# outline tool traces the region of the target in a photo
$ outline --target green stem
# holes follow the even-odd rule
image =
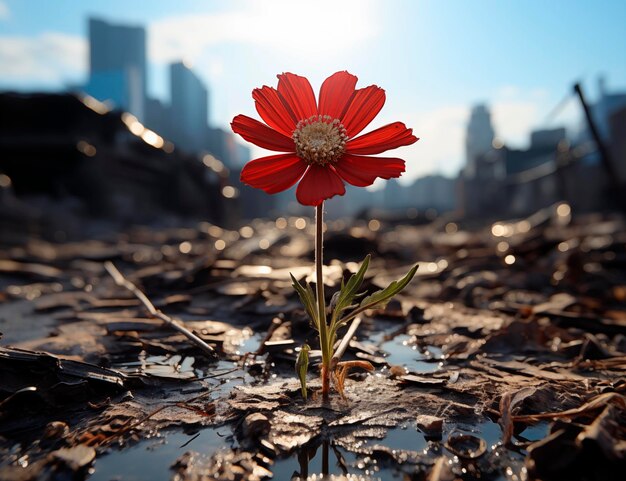
[[[328,328],[326,320],[326,309],[324,292],[323,275],[323,201],[320,205],[316,206],[316,223],[315,246],[316,283],[317,295],[317,303],[319,319],[319,325],[320,345],[322,352],[322,392],[323,400],[328,400],[330,385],[330,364],[332,355],[328,340]]]

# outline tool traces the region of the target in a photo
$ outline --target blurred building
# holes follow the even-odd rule
[[[471,179],[478,175],[478,168],[477,161],[479,157],[491,150],[495,135],[491,120],[490,112],[485,105],[476,105],[471,111],[469,122],[467,127],[465,143],[466,159],[466,164],[464,170],[464,176]]]
[[[562,147],[567,147],[565,128],[534,130],[530,134],[530,146],[526,149],[514,149],[504,145],[492,153],[493,157],[498,159],[503,167],[504,176],[498,178],[499,186],[490,186],[488,190],[494,197],[490,200],[497,202],[498,208],[494,209],[502,215],[512,214],[517,215],[524,215],[562,199],[564,195],[561,179],[556,175],[559,156],[563,151]]]
[[[44,222],[57,224],[55,228],[67,231],[82,229],[87,221],[104,220],[125,224],[163,223],[170,219],[203,219],[222,224],[236,224],[238,210],[235,187],[229,186],[228,173],[216,163],[203,162],[197,155],[181,152],[155,132],[148,129],[131,113],[108,110],[105,105],[90,97],[79,98],[71,95],[39,94],[28,95],[0,94],[0,173],[10,180],[15,197],[33,208]]]
[[[440,175],[435,174],[416,179],[414,183],[407,188],[409,201],[406,207],[413,207],[420,210],[427,210],[432,209],[439,213],[448,212],[455,209],[456,203],[456,180]]]
[[[272,218],[278,215],[286,215],[287,211],[275,212],[277,198],[274,195],[270,195],[259,189],[253,188],[244,184],[240,183],[238,179],[242,170],[234,170],[232,178],[236,178],[236,185],[238,185],[239,200],[239,204],[241,208],[240,215],[242,219],[248,220],[258,218]]]
[[[422,177],[417,179],[410,185],[403,185],[395,179],[391,179],[385,183],[383,190],[383,202],[375,206],[388,211],[406,211],[411,208],[415,211],[430,211],[440,213],[447,212],[454,209],[456,204],[455,179],[450,178],[437,174]]]
[[[367,210],[375,207],[383,210],[387,210],[385,189],[369,190],[371,189],[360,187],[356,187],[346,183],[345,185],[346,193],[342,196],[337,196],[325,202],[325,208],[327,212],[327,218],[332,219],[347,217],[355,217]],[[294,203],[295,199],[295,191],[291,195],[290,213],[302,215],[312,215],[312,208]],[[395,178],[391,180],[395,183]],[[403,187],[399,186],[400,190]]]
[[[339,197],[331,199],[325,203],[329,218],[353,217],[361,215],[365,211],[375,210],[378,216],[406,216],[407,212],[411,211],[416,213],[426,211],[437,214],[448,212],[454,209],[456,204],[456,180],[437,174],[416,179],[412,184],[404,185],[394,178],[387,180],[382,184],[382,188],[376,190],[352,186],[346,183],[346,193],[343,198]],[[299,214],[308,212],[293,211]]]
[[[238,179],[242,168],[250,159],[250,148],[238,142],[230,130],[211,126],[209,116],[209,89],[197,73],[185,62],[176,62],[169,65],[170,103],[147,97],[146,34],[144,27],[113,24],[93,17],[89,22],[89,78],[87,84],[80,89],[118,111],[129,112],[142,127],[147,128],[179,153],[200,156],[206,167],[218,169],[227,181],[238,188],[224,191],[232,198],[238,198],[239,214],[247,218],[271,216],[280,199],[242,185]],[[352,213],[367,205],[366,199],[358,199]]]
[[[84,89],[88,94],[101,101],[111,101],[116,108],[130,112],[142,121],[145,117],[145,103],[147,87],[146,34],[144,27],[119,25],[112,24],[100,19],[90,18],[89,23],[89,77],[88,82]]]
[[[565,128],[544,129],[531,131],[528,148],[522,149],[511,148],[495,139],[488,148],[488,139],[494,135],[488,120],[488,110],[482,106],[474,109],[468,126],[466,166],[458,180],[459,196],[458,211],[467,217],[478,218],[522,216],[559,201],[566,200],[578,211],[589,211],[607,208],[608,204],[607,192],[609,183],[606,175],[597,159],[597,149],[593,142],[583,138],[572,144],[567,138]]]
[[[524,215],[557,201],[563,198],[563,180],[556,176],[560,154],[568,147],[566,140],[566,132],[564,128],[534,130],[530,134],[530,146],[525,149],[517,149],[495,142],[493,147],[473,160],[477,169],[475,178],[464,177],[459,180],[460,186],[459,210],[468,217],[482,217]]]
[[[407,189],[400,184],[397,179],[393,178],[385,182],[383,193],[384,208],[388,210],[397,210],[406,207],[408,203],[412,203],[413,199],[409,199],[407,193]]]
[[[239,170],[250,160],[250,149],[236,141],[235,136],[231,131],[213,127],[205,127],[203,138],[203,148],[209,151],[214,155],[223,161],[226,167],[234,171]]]
[[[171,103],[170,107],[171,139],[186,150],[196,151],[206,147],[207,141],[205,137],[208,123],[208,91],[204,84],[197,75],[184,61],[170,64],[170,91]]]
[[[472,217],[482,215],[487,210],[493,208],[491,202],[495,194],[493,190],[495,185],[494,179],[504,177],[504,163],[500,155],[495,152],[494,146],[501,147],[495,140],[495,133],[491,121],[491,115],[487,105],[479,104],[472,108],[466,130],[465,145],[466,162],[455,190],[458,194],[457,201],[457,209],[461,214]]]
[[[554,149],[561,142],[566,139],[566,129],[561,127],[562,128],[547,129],[543,129],[532,131],[530,136],[531,148],[550,148]]]
[[[147,98],[145,106],[145,124],[150,128],[169,140],[173,140],[172,125],[171,120],[170,105],[158,99],[152,98]]]
[[[548,164],[554,162],[555,154],[560,143],[566,141],[566,132],[564,128],[548,129],[532,131],[530,135],[530,145],[528,149],[513,149],[503,145],[498,151],[497,158],[503,160],[504,172],[505,176],[509,176],[535,168],[541,165]]]
[[[612,115],[622,109],[626,108],[626,92],[609,92],[606,86],[605,79],[601,76],[598,81],[599,97],[597,101],[592,108],[594,119],[601,136],[605,139],[610,139],[611,135],[610,124],[610,119]]]

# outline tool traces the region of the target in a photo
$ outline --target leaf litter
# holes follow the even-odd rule
[[[127,453],[146,467],[138,479],[303,479],[326,473],[342,480],[354,475],[367,479],[619,479],[626,459],[626,273],[626,232],[623,219],[606,215],[563,223],[553,210],[545,209],[541,222],[505,238],[494,238],[489,228],[445,234],[445,224],[397,225],[390,218],[373,234],[359,221],[337,232],[329,224],[325,284],[327,298],[355,271],[356,263],[343,264],[334,258],[360,260],[357,255],[376,254],[363,286],[367,298],[415,261],[420,263],[416,278],[403,295],[382,309],[365,312],[355,336],[346,346],[345,360],[369,360],[376,368],[374,373],[354,372],[345,382],[346,400],[334,395],[327,404],[316,394],[320,383],[310,374],[310,397],[305,403],[294,370],[298,345],[311,344],[310,363],[320,364],[314,333],[291,285],[289,271],[298,281],[311,276],[311,236],[290,224],[263,250],[257,241],[278,229],[271,221],[253,221],[250,239],[205,223],[188,229],[136,229],[104,239],[55,243],[25,238],[20,245],[3,244],[0,253],[0,378],[0,479],[97,479],[115,472],[122,480],[130,471],[115,460]],[[176,319],[216,353],[211,356],[181,332],[151,314],[128,290],[116,284],[103,266],[109,260],[165,315]],[[171,457],[166,466],[149,461],[162,452]],[[225,250],[215,251],[216,238],[227,240]],[[180,251],[180,242],[190,242],[191,250]],[[503,261],[509,255],[516,259],[512,265]],[[525,437],[536,426],[535,437]]]

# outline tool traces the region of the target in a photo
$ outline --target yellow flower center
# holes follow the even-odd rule
[[[329,116],[316,115],[300,121],[297,125],[292,135],[296,148],[296,154],[308,164],[317,164],[323,166],[334,163],[343,155],[348,137],[345,128],[338,119],[333,119]]]

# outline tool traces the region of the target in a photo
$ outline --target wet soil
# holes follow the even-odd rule
[[[388,222],[329,222],[326,237],[325,290],[328,299],[368,252],[374,257],[364,288],[370,293],[403,274],[412,263],[419,262],[418,275],[405,292],[383,310],[366,313],[343,358],[369,360],[376,368],[373,373],[353,372],[346,384],[346,400],[334,394],[326,404],[317,393],[319,352],[313,351],[309,380],[311,397],[304,402],[293,370],[298,347],[306,342],[316,349],[315,335],[290,284],[289,272],[312,283],[312,227],[309,220],[293,218],[254,222],[235,231],[204,223],[183,229],[139,229],[87,241],[52,243],[30,238],[0,247],[0,479],[181,480],[226,479],[427,479],[431,480],[620,479],[626,458],[626,227],[621,216],[599,215],[571,219],[571,211],[557,205],[529,217],[469,230],[448,219],[424,225]],[[178,320],[213,349],[208,353],[150,313],[130,291],[116,284],[103,265],[110,260],[163,314]]]

